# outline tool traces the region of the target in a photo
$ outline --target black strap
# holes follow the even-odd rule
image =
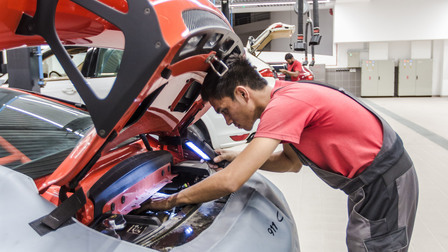
[[[76,214],[76,213],[86,202],[85,195],[81,187],[75,193],[62,203],[48,215],[42,219],[42,223],[55,230],[58,228]]]
[[[383,172],[381,168],[376,166],[372,167],[369,166],[364,172],[352,179],[352,181],[345,186],[340,189],[349,195],[357,190],[362,187],[371,183],[380,177],[381,177],[386,185],[387,186],[394,182],[398,178],[411,168],[413,165],[412,161],[406,151],[404,151],[396,162],[390,166],[387,170]]]
[[[386,185],[387,186],[393,183],[396,179],[400,177],[405,173],[412,167],[413,167],[413,163],[410,157],[406,151],[404,151],[404,152],[395,166],[395,168],[392,168],[385,172],[382,176],[383,180]]]
[[[86,197],[81,187],[75,193],[62,203],[55,209],[51,213],[36,220],[28,224],[38,233],[38,234],[42,236],[64,225],[67,225],[71,223],[71,217],[75,215],[78,210],[86,203]]]
[[[68,198],[67,194],[68,190],[66,186],[61,186],[59,190],[59,199],[62,203],[63,202],[68,199]]]

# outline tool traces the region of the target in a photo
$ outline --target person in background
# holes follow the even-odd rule
[[[285,56],[285,60],[287,61],[287,69],[280,69],[279,71],[284,74],[285,74],[285,80],[298,81],[299,79],[299,74],[303,72],[303,68],[301,63],[297,60],[296,61],[291,53],[287,53]]]

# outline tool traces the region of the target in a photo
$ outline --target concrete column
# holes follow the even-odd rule
[[[448,40],[444,40],[443,43],[443,49],[442,56],[443,54],[442,63],[442,72],[441,70],[442,79],[440,93],[441,96],[448,96],[448,52]]]

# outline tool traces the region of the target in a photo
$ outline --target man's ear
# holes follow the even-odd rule
[[[242,98],[247,102],[249,100],[250,94],[248,89],[244,86],[237,86],[235,89],[235,97]]]

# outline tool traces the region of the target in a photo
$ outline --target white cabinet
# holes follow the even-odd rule
[[[362,60],[361,86],[361,96],[394,96],[394,64],[393,60]]]
[[[399,65],[398,93],[398,96],[432,96],[432,64],[433,64],[431,59],[406,59],[404,60],[400,60]]]

